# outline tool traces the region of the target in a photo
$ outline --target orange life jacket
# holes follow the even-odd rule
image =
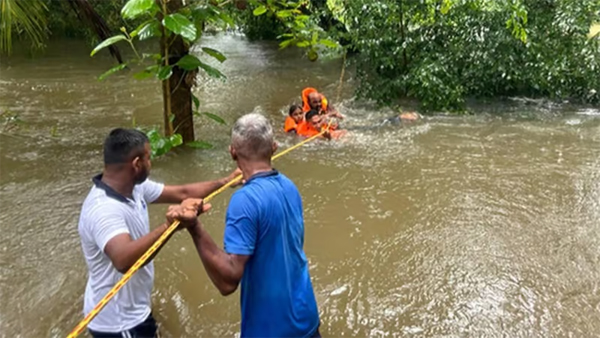
[[[297,134],[300,136],[307,137],[311,137],[320,133],[321,131],[312,126],[313,125],[305,121],[303,121],[298,125],[297,130]]]
[[[290,116],[288,116],[285,121],[284,126],[284,130],[287,134],[287,132],[295,131],[297,132],[298,125],[294,119]]]
[[[310,87],[306,87],[302,92],[303,110],[303,112],[307,112],[311,110],[309,103],[308,96],[312,93],[319,92],[314,88]],[[321,94],[322,98],[322,110],[327,112],[328,102],[324,95]]]

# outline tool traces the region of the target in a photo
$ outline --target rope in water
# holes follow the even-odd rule
[[[171,234],[176,230],[180,223],[179,221],[174,221],[152,246],[145,252],[114,286],[88,314],[72,331],[67,337],[72,338],[77,337],[98,314],[119,290],[128,282],[135,272],[137,272],[156,251],[160,247],[166,242]],[[273,156],[272,161],[288,153],[321,136],[329,130],[331,122],[320,133],[308,138],[289,148]],[[203,199],[204,202],[207,202],[228,188],[242,179],[242,175],[240,175]]]

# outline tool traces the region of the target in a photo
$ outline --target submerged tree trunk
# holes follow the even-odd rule
[[[192,102],[192,94],[191,89],[194,84],[196,72],[187,72],[175,66],[173,68],[171,77],[163,83],[164,122],[165,128],[165,135],[169,136],[175,133],[181,134],[184,143],[195,140],[194,130]],[[163,36],[160,42],[161,55],[168,55],[165,65],[172,65],[189,52],[189,48],[180,36],[176,36],[172,35],[167,38],[163,31]],[[169,0],[164,5],[163,0],[158,0],[162,6],[166,6],[167,13],[172,13],[176,12],[183,7],[182,0]],[[174,119],[171,123],[171,114],[174,115]]]

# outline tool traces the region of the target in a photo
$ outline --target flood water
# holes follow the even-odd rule
[[[353,78],[350,71],[339,106],[347,118],[343,125],[352,131],[338,142],[315,142],[279,159],[274,166],[296,183],[303,197],[305,212],[305,248],[321,315],[321,334],[328,337],[593,337],[600,333],[600,111],[589,108],[556,106],[538,102],[518,101],[485,105],[476,116],[432,116],[410,125],[383,125],[379,122],[395,113],[352,99]],[[107,56],[88,58],[90,48],[81,42],[59,41],[52,44],[44,57],[34,59],[18,55],[0,60],[0,107],[18,113],[25,124],[16,132],[0,133],[0,337],[63,337],[80,321],[86,273],[77,231],[80,206],[91,185],[91,177],[102,169],[102,140],[113,127],[160,125],[162,119],[160,85],[154,81],[138,82],[124,73],[101,83],[95,78],[113,64]],[[214,143],[212,150],[183,150],[153,161],[152,179],[173,184],[223,177],[235,167],[227,152],[230,126],[236,118],[253,110],[267,115],[280,130],[289,104],[297,100],[304,86],[318,87],[334,102],[341,63],[335,60],[309,63],[292,50],[279,52],[274,45],[248,42],[238,36],[206,37],[204,44],[221,50],[229,59],[220,66],[228,81],[200,79],[197,91],[203,110],[218,114],[228,121],[228,126],[197,118],[197,138]],[[239,293],[225,298],[211,285],[188,235],[178,232],[155,259],[154,311],[164,337],[234,337],[240,332]],[[212,200],[213,210],[202,219],[217,242],[222,243],[225,211],[231,190]],[[151,226],[163,223],[166,205],[151,206]],[[283,149],[298,141],[278,131],[277,139]]]

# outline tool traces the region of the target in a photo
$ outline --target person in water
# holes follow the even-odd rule
[[[304,239],[304,226],[302,201],[299,191],[293,182],[272,167],[271,158],[277,148],[273,138],[272,127],[264,116],[254,113],[240,117],[233,126],[230,150],[231,157],[242,171],[245,182],[241,189],[234,193],[227,208],[224,235],[224,250],[219,248],[197,217],[199,211],[207,211],[210,206],[202,206],[202,200],[188,200],[178,206],[171,206],[167,215],[168,220],[179,219],[187,228],[206,271],[215,287],[225,296],[232,294],[241,283],[241,337],[319,337],[319,314],[309,272],[308,262],[303,249]]]
[[[323,95],[313,88],[309,87],[302,91],[303,111],[306,113],[311,110],[315,110],[320,114],[325,116],[327,120],[334,118],[342,119],[345,117],[337,111],[327,100],[324,95]],[[332,129],[336,129],[338,124],[334,124]]]
[[[148,178],[151,168],[149,139],[145,134],[137,130],[117,128],[111,131],[104,143],[104,172],[93,178],[93,185],[82,206],[78,227],[81,244],[88,270],[88,276],[84,299],[83,311],[86,316],[118,281],[121,277],[154,243],[166,230],[170,224],[163,224],[151,230],[149,224],[148,203],[178,203],[190,197],[202,198],[221,187],[242,172],[238,170],[227,177],[216,181],[170,186],[155,182]],[[152,315],[151,306],[151,298],[154,276],[153,262],[149,260],[131,279],[94,319],[90,322],[88,329],[92,337],[157,337],[157,325]]]
[[[321,135],[322,138],[331,139],[337,139],[341,137],[348,132],[345,130],[332,130],[331,125],[325,124],[325,119],[323,115],[319,114],[314,110],[312,110],[306,113],[304,122],[298,126],[298,135],[305,137],[311,137],[321,133],[324,129],[329,127],[330,128]]]
[[[304,114],[301,106],[294,104],[289,107],[288,116],[285,121],[284,126],[284,131],[287,133],[297,133],[297,128],[300,123],[304,120]]]

